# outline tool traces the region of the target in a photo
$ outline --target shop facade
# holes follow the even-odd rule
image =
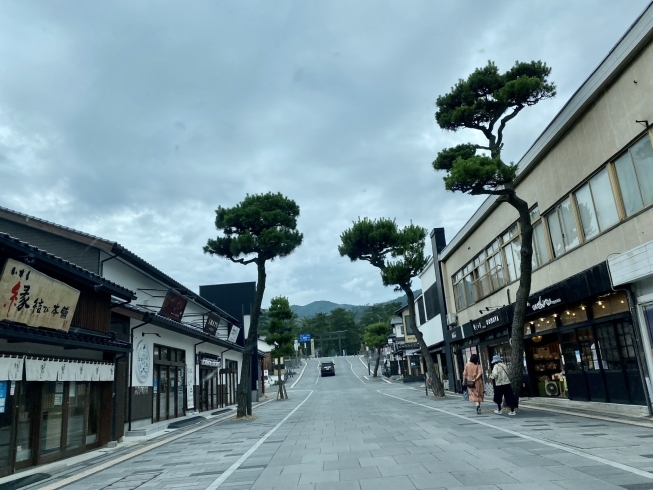
[[[115,365],[130,352],[130,344],[114,338],[111,334],[109,321],[112,296],[126,302],[134,299],[134,293],[53,255],[0,232],[0,294],[6,309],[0,324],[0,476],[72,456],[101,447],[116,439],[116,427],[122,424],[122,412],[114,403],[116,390]]]

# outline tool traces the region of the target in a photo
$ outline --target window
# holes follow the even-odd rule
[[[628,217],[647,206],[653,204],[653,151],[649,137],[645,136],[636,143],[623,155],[614,162],[625,211]]]
[[[575,194],[577,205],[585,239],[591,238],[618,222],[619,218],[609,177],[607,168],[604,168],[586,184],[578,190]]]
[[[547,216],[547,220],[549,228],[554,255],[556,257],[567,251],[571,250],[579,244],[579,238],[572,205],[571,198],[567,197],[563,202],[556,207],[554,211]]]
[[[533,267],[534,269],[543,265],[550,260],[548,248],[546,241],[545,230],[543,222],[539,213],[539,209],[537,206],[532,209],[530,213],[533,230]]]
[[[520,276],[521,253],[521,244],[517,226],[515,223],[502,237],[503,248],[505,260],[508,282],[516,281]]]

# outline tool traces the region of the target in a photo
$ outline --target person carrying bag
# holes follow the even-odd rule
[[[494,413],[500,415],[502,412],[502,404],[504,397],[507,406],[511,409],[508,415],[512,416],[516,415],[515,409],[517,405],[509,378],[506,365],[504,364],[502,359],[499,355],[495,355],[491,360],[491,364],[493,367],[490,377],[495,384],[493,401],[496,403],[498,408],[494,410]]]

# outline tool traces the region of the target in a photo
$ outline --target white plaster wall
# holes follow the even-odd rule
[[[422,292],[426,291],[431,285],[433,285],[436,281],[435,267],[432,259],[431,259],[424,270],[420,273],[419,277],[420,279]]]
[[[422,333],[427,346],[430,346],[443,341],[443,334],[441,320],[441,316],[442,315],[438,314],[427,322],[419,326],[419,329]]]

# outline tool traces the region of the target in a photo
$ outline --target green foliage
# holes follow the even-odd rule
[[[442,151],[433,163],[434,170],[444,170],[448,172],[444,178],[445,188],[450,191],[468,192],[472,194],[480,194],[490,192],[500,185],[505,185],[513,181],[516,175],[517,165],[513,164],[506,165],[498,158],[492,158],[486,155],[469,154],[468,149],[471,145],[459,145],[459,147],[449,148]],[[452,162],[451,155],[459,152],[459,154]],[[456,150],[461,146],[466,147],[460,151]]]
[[[267,313],[269,318],[268,333],[265,341],[269,344],[278,344],[272,352],[273,358],[288,357],[294,356],[294,342],[295,336],[292,321],[294,314],[286,297],[276,297],[272,298],[270,307]]]
[[[379,303],[367,306],[366,310],[359,320],[358,323],[363,326],[369,325],[373,323],[384,322],[388,322],[394,314],[394,312],[402,306],[401,302],[395,301],[396,302]]]
[[[534,105],[540,101],[555,96],[557,87],[548,81],[551,70],[546,64],[540,61],[533,61],[529,63],[518,62],[509,70],[501,74],[494,62],[490,61],[486,66],[475,70],[466,80],[460,80],[449,93],[438,97],[436,104],[438,108],[435,117],[438,124],[443,129],[455,131],[462,128],[477,129],[485,124],[491,130],[504,113],[510,110]]]
[[[354,222],[352,227],[341,234],[341,244],[338,248],[340,255],[349,257],[351,261],[365,260],[381,270],[382,281],[385,286],[394,285],[399,289],[403,287],[410,287],[412,277],[416,276],[425,266],[428,260],[424,255],[426,232],[423,228],[412,224],[400,230],[394,220],[383,218],[376,220],[365,218]]]
[[[542,61],[518,62],[508,71],[501,73],[493,62],[489,61],[486,66],[475,70],[466,80],[460,80],[448,93],[437,98],[435,119],[442,129],[454,131],[465,128],[481,131],[488,142],[487,146],[472,144],[464,144],[442,150],[432,164],[435,170],[441,170],[447,173],[444,178],[446,190],[475,194],[507,194],[512,191],[505,189],[511,186],[516,176],[517,165],[504,163],[501,159],[501,151],[503,147],[503,132],[506,124],[524,108],[556,95],[556,86],[548,80],[551,69]],[[478,153],[479,149],[488,151],[490,155]]]
[[[217,255],[244,264],[287,257],[303,242],[303,235],[295,229],[300,211],[299,206],[292,200],[279,193],[265,193],[267,194],[249,195],[240,203],[232,208],[217,207],[215,225],[225,235],[214,239],[209,239],[204,249],[205,254]],[[253,254],[257,254],[255,258],[246,259]]]
[[[388,342],[388,338],[391,332],[390,324],[381,322],[368,325],[365,329],[363,338],[365,345],[371,349],[377,349],[385,346]]]

